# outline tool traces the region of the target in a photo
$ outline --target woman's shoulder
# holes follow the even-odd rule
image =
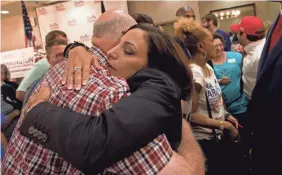
[[[194,64],[189,64],[190,67],[192,72],[194,73],[192,74],[196,73],[200,73],[201,75],[205,75],[203,74],[203,70],[199,65],[192,63]]]
[[[242,59],[242,54],[238,52],[233,51],[229,51],[225,53],[227,54],[226,55],[227,59],[230,58]]]
[[[130,91],[133,92],[141,86],[144,87],[148,86],[149,87],[153,85],[157,88],[158,87],[164,87],[168,90],[172,90],[180,94],[181,92],[180,88],[172,78],[167,74],[163,72],[156,69],[149,68],[145,68],[140,70],[127,80],[127,82],[130,88]]]

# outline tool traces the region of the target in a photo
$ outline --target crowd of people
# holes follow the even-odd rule
[[[110,10],[105,12],[98,18],[93,27],[92,48],[80,42],[68,43],[67,36],[63,31],[55,30],[48,33],[45,38],[46,57],[36,63],[19,85],[10,81],[8,68],[1,63],[1,139],[3,156],[1,170],[3,174],[142,174],[237,175],[278,174],[282,157],[282,143],[279,136],[280,110],[282,95],[282,82],[279,78],[282,72],[282,9],[267,36],[262,20],[255,16],[244,16],[239,23],[230,26],[232,37],[219,28],[217,17],[211,13],[204,15],[199,23],[196,19],[195,13],[189,5],[178,9],[176,13],[177,20],[174,24],[175,36],[171,36],[156,25],[151,17],[145,14],[135,14],[131,16],[121,10]]]

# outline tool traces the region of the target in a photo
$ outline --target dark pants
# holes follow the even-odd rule
[[[259,109],[250,102],[250,106],[248,109],[251,113],[251,121],[253,134],[252,137],[251,165],[252,171],[251,175],[278,175],[282,174],[281,168],[282,164],[282,152],[281,121],[282,113],[281,115],[282,106],[279,111],[273,112],[275,108],[271,109],[270,108]],[[275,115],[271,114],[275,112]],[[280,103],[276,105],[281,105]]]
[[[249,174],[250,164],[250,157],[251,141],[252,133],[250,125],[250,117],[246,111],[245,113],[237,114],[232,115],[237,119],[239,123],[243,128],[241,128],[239,127],[240,140],[241,138],[240,147],[241,151],[240,152],[241,156],[240,163],[240,174],[245,175]]]
[[[233,114],[233,116],[237,119],[239,123],[243,128],[240,127],[238,128],[240,136],[242,148],[244,152],[244,154],[249,154],[251,146],[251,137],[252,133],[250,125],[250,117],[249,117],[247,112],[239,114]]]
[[[239,150],[237,149],[235,145],[229,144],[227,144],[231,142],[223,141],[219,141],[221,142],[217,143],[214,141],[208,140],[200,140],[198,141],[204,153],[206,160],[206,175],[239,175],[240,173],[239,162],[240,164],[240,159],[238,155]]]

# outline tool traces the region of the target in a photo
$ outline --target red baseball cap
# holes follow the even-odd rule
[[[230,30],[233,32],[241,32],[239,31],[246,33],[247,35],[260,36],[264,34],[264,32],[257,33],[257,31],[264,29],[264,25],[261,19],[255,16],[247,16],[243,17],[239,24],[235,24],[231,25]]]

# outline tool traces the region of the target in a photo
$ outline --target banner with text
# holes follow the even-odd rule
[[[101,14],[101,1],[71,1],[69,2],[65,2],[53,5],[42,7],[37,8],[36,11],[38,18],[40,31],[42,39],[42,43],[45,43],[45,37],[48,32],[55,30],[60,30],[66,33],[68,37],[69,42],[78,41],[82,42],[89,46],[92,46],[91,41],[93,30],[93,26],[96,20]],[[45,46],[45,44],[42,45]]]
[[[0,56],[0,60],[1,64],[5,64],[8,68],[11,74],[11,78],[19,78],[24,77],[24,76],[33,66],[35,62],[35,58],[34,55],[35,55],[33,47],[28,47],[30,48],[26,48],[12,51],[2,52]]]

